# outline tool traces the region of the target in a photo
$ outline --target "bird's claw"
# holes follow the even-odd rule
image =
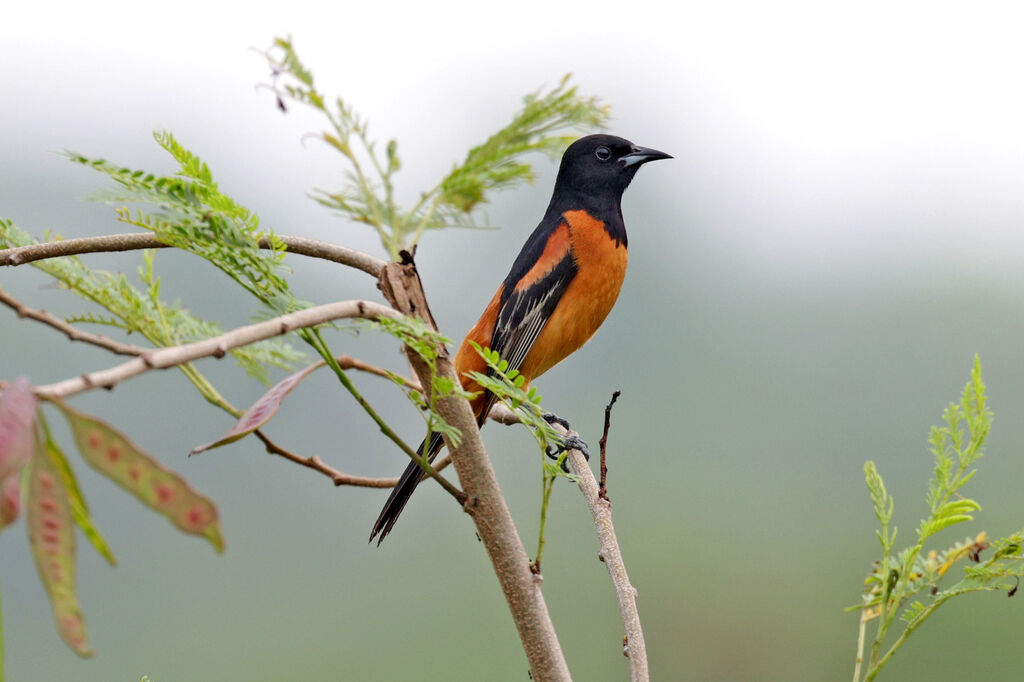
[[[557,445],[548,446],[545,451],[549,458],[556,460],[566,451],[572,449],[580,451],[589,463],[590,455],[588,445],[576,435],[570,435]],[[562,461],[562,471],[569,472],[567,461]]]
[[[545,451],[546,455],[550,458],[556,460],[567,450],[574,449],[580,451],[589,463],[590,455],[588,445],[574,433],[564,438],[559,445],[549,445]],[[558,424],[571,433],[571,428],[567,420],[552,413],[546,413],[541,416],[548,424]],[[562,461],[562,469],[568,474],[568,466],[566,461]]]

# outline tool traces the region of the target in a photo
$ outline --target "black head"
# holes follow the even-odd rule
[[[583,196],[618,201],[641,165],[650,161],[673,158],[664,152],[638,146],[625,139],[610,135],[596,134],[583,137],[572,143],[564,153],[556,182],[555,192],[565,192]]]

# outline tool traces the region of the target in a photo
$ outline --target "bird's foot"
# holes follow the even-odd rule
[[[588,462],[590,458],[589,447],[578,435],[573,433],[563,439],[558,445],[551,445],[546,448],[545,452],[548,457],[556,460],[566,451],[572,449],[580,451]],[[567,430],[571,431],[568,421],[552,413],[547,413],[541,416],[550,424],[558,424]],[[567,461],[562,461],[562,469],[568,473]]]
[[[558,445],[551,445],[546,448],[545,452],[548,457],[555,460],[559,459],[565,451],[573,449],[580,451],[588,462],[590,458],[588,446],[585,442],[576,435],[571,435],[566,437]],[[561,465],[564,472],[569,473],[567,460],[563,460]]]

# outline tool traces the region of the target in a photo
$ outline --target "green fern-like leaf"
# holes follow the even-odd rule
[[[483,388],[493,394],[510,409],[516,411],[521,421],[532,433],[540,448],[544,450],[553,444],[561,444],[563,439],[560,433],[551,426],[544,418],[545,411],[541,405],[540,397],[533,388],[528,392],[522,389],[526,379],[514,371],[508,372],[508,362],[500,357],[497,351],[482,347],[471,341],[471,346],[486,362],[488,369],[486,373],[473,372],[469,373],[470,378]],[[559,467],[559,475],[566,473]]]
[[[159,298],[160,280],[154,273],[154,250],[143,254],[143,264],[139,269],[139,276],[146,288],[141,289],[131,284],[124,275],[91,269],[75,256],[34,261],[32,265],[51,276],[63,287],[75,294],[104,308],[110,315],[90,313],[73,316],[68,320],[116,327],[142,336],[158,347],[168,347],[220,335],[224,332],[218,324],[198,318],[178,303],[169,303]],[[289,370],[304,359],[302,355],[282,339],[274,339],[231,350],[231,354],[250,375],[264,383],[268,381],[267,366]],[[9,221],[0,221],[0,246],[9,247],[39,243]]]
[[[319,138],[343,157],[347,170],[341,189],[315,191],[313,197],[321,204],[358,223],[371,226],[392,258],[416,244],[425,230],[451,227],[482,228],[488,223],[479,210],[494,192],[532,181],[534,174],[527,155],[539,152],[556,158],[578,134],[604,126],[610,110],[595,98],[582,96],[566,75],[555,87],[528,95],[510,123],[476,147],[433,188],[420,194],[420,199],[411,209],[402,208],[395,200],[394,175],[402,167],[396,140],[389,140],[382,155],[376,140],[370,134],[368,124],[350,104],[337,97],[332,100],[317,88],[312,72],[303,65],[290,38],[277,38],[263,54],[274,76],[269,88],[275,93],[279,109],[287,111],[289,101],[314,109],[326,118],[330,129],[322,132]]]
[[[900,617],[902,620],[908,624],[912,624],[925,612],[926,608],[924,604],[919,601],[914,601],[904,610]]]
[[[117,216],[122,222],[152,231],[160,240],[208,260],[278,314],[295,310],[298,306],[281,272],[285,248],[271,231],[260,230],[258,217],[219,189],[207,164],[180,143],[169,132],[155,132],[154,137],[158,144],[174,158],[179,167],[178,175],[166,177],[118,166],[101,159],[91,159],[80,154],[68,153],[69,160],[103,173],[112,179],[118,186],[93,197],[118,205]],[[123,204],[147,204],[155,207],[155,211],[139,209],[131,211]],[[266,239],[272,248],[264,250],[260,247],[260,239]]]

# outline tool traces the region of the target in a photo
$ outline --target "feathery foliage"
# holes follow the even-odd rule
[[[865,581],[861,604],[849,609],[861,612],[857,667],[854,674],[854,682],[872,680],[911,634],[948,599],[970,592],[1003,590],[1012,597],[1024,572],[1024,531],[991,542],[984,531],[941,551],[924,551],[925,542],[944,529],[973,519],[973,513],[982,509],[976,501],[962,496],[960,491],[976,472],[972,467],[984,454],[984,445],[990,430],[993,416],[988,407],[979,359],[975,357],[970,380],[963,389],[959,403],[950,404],[943,413],[944,426],[932,428],[929,439],[935,466],[926,497],[929,513],[919,524],[915,543],[894,555],[896,528],[891,526],[894,504],[874,463],[869,460],[865,465],[865,479],[880,528],[877,532],[883,555]],[[863,637],[867,622],[876,619],[878,623],[863,679],[860,675]],[[964,577],[953,585],[942,587],[942,580],[954,565],[966,559],[975,563],[964,568]],[[898,613],[904,629],[883,654],[883,644]],[[995,547],[993,556],[983,562],[981,553]]]
[[[478,210],[493,191],[511,188],[534,179],[532,167],[523,158],[534,151],[556,158],[575,138],[571,131],[584,132],[602,127],[608,121],[609,109],[594,97],[582,96],[566,75],[557,85],[525,96],[523,106],[506,126],[470,151],[462,163],[453,165],[453,169],[408,210],[396,204],[394,177],[402,166],[395,139],[388,140],[381,154],[366,122],[350,104],[336,96],[333,102],[315,86],[313,74],[301,61],[290,38],[276,38],[270,48],[262,52],[272,70],[273,82],[267,86],[275,92],[279,109],[287,112],[289,101],[309,107],[325,115],[330,128],[317,136],[343,156],[348,167],[343,188],[334,191],[316,190],[313,196],[318,202],[374,229],[391,258],[398,260],[400,251],[414,247],[425,230],[451,226],[479,227],[487,222]]]
[[[118,187],[94,193],[92,198],[119,206],[117,214],[120,221],[152,231],[160,240],[206,259],[246,289],[276,314],[283,314],[301,307],[289,290],[287,282],[281,274],[285,248],[272,232],[260,230],[258,216],[220,191],[207,164],[181,144],[169,132],[155,132],[154,139],[178,162],[179,170],[174,176],[162,176],[118,166],[101,159],[91,159],[78,154],[67,153],[70,160],[105,174],[115,181]],[[155,206],[156,211],[138,210],[131,212],[125,203],[140,203]],[[272,249],[260,249],[261,238],[269,240]]]
[[[407,317],[396,318],[384,318],[368,324],[394,337],[418,355],[430,369],[431,383],[430,390],[425,392],[409,384],[405,378],[392,372],[387,372],[391,381],[400,388],[409,400],[416,406],[426,422],[427,431],[425,440],[429,441],[431,433],[439,433],[447,437],[449,441],[456,445],[461,442],[461,432],[447,422],[436,410],[437,401],[446,397],[455,395],[471,400],[475,394],[465,391],[458,383],[437,374],[437,363],[440,348],[449,343],[449,339],[429,328],[422,319]]]
[[[542,396],[537,393],[536,387],[530,387],[528,391],[524,390],[525,378],[516,370],[509,370],[507,361],[501,358],[497,351],[480,347],[477,343],[470,341],[471,346],[486,362],[488,369],[486,373],[472,372],[468,375],[482,387],[495,395],[498,400],[517,413],[522,424],[528,428],[542,451],[546,451],[553,445],[563,445],[563,438],[544,418],[545,412],[541,405]],[[561,467],[545,462],[545,467],[551,467],[555,475],[562,474]]]
[[[125,275],[89,268],[77,257],[71,256],[35,261],[31,265],[53,277],[63,288],[102,307],[110,314],[104,315],[89,312],[69,317],[68,322],[83,322],[119,328],[129,333],[138,333],[157,347],[168,347],[212,337],[223,333],[219,324],[197,318],[178,302],[169,303],[160,298],[161,280],[154,272],[155,250],[143,251],[143,263],[138,269],[138,276],[145,288],[141,289],[130,283]],[[264,384],[268,383],[268,366],[291,369],[304,356],[282,340],[274,339],[231,350],[231,354],[246,372]],[[0,218],[0,247],[26,246],[38,242],[8,220]],[[180,368],[188,374],[195,371],[191,365],[184,365]]]

